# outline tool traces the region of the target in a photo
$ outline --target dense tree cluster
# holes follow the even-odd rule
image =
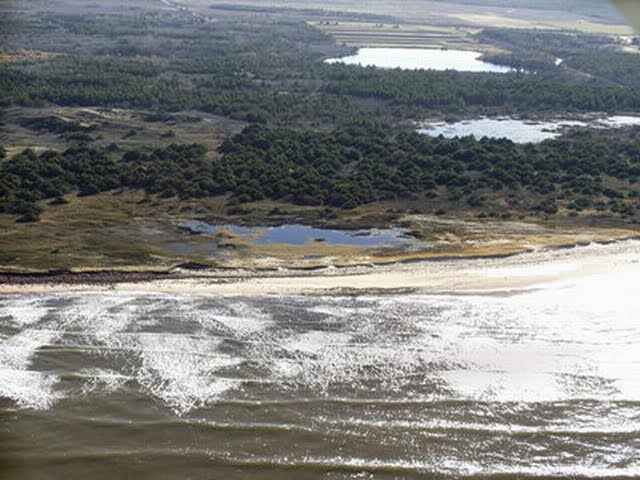
[[[537,72],[553,73],[556,80],[571,79],[572,83],[588,83],[593,85],[635,87],[640,87],[640,64],[636,53],[626,52],[613,42],[613,37],[583,34],[572,32],[549,32],[534,30],[486,29],[477,35],[482,40],[499,45],[510,52],[485,56],[489,61]],[[562,61],[558,65],[557,60]]]
[[[384,71],[374,68],[352,68],[335,64],[327,76],[328,82],[325,91],[335,95],[346,95],[375,98],[410,107],[414,105],[449,112],[463,113],[471,108],[485,108],[503,112],[585,111],[610,111],[640,108],[640,89],[629,87],[598,85],[577,85],[560,81],[553,75],[524,73],[496,74],[470,74],[451,71],[444,72],[426,71],[404,71],[398,70]]]
[[[170,13],[116,14],[48,15],[39,23],[23,23],[26,34],[7,35],[6,44],[32,42],[34,48],[51,48],[63,54],[45,60],[0,66],[0,104],[88,106],[174,110],[196,109],[241,120],[285,126],[334,125],[374,116],[387,122],[435,111],[463,113],[485,110],[497,113],[564,111],[606,111],[640,109],[640,66],[636,55],[611,51],[611,38],[573,33],[487,29],[479,34],[481,40],[504,46],[512,52],[486,56],[489,61],[511,66],[525,73],[501,74],[476,74],[450,72],[385,70],[323,63],[324,58],[349,52],[304,22],[274,19],[262,22],[225,20],[195,25]],[[60,41],[66,35],[75,41]],[[557,58],[562,58],[562,65],[556,65]]]
[[[492,199],[509,197],[515,211],[540,211],[550,214],[557,213],[559,201],[576,210],[594,208],[635,217],[638,204],[637,182],[640,178],[640,147],[632,133],[621,134],[604,143],[600,133],[586,132],[539,144],[518,145],[508,140],[476,139],[469,137],[452,139],[432,138],[407,130],[391,137],[384,125],[369,122],[328,133],[274,128],[253,125],[222,144],[219,158],[211,157],[201,145],[174,145],[148,153],[132,150],[115,159],[105,150],[77,146],[60,153],[49,151],[39,155],[26,151],[0,164],[0,211],[22,215],[22,220],[34,220],[39,210],[37,201],[59,197],[70,192],[87,195],[118,188],[142,189],[158,196],[187,198],[228,195],[237,203],[271,198],[303,205],[320,205],[349,209],[366,203],[391,199],[419,199],[428,206],[438,200],[475,209],[491,208]]]
[[[610,84],[636,88],[640,87],[640,62],[637,54],[606,50],[596,55],[591,52],[574,52],[567,56],[564,61],[567,66],[588,72],[592,76],[602,81]]]
[[[290,91],[275,91],[267,85],[253,80],[253,74],[243,70],[236,61],[198,64],[200,62],[178,62],[175,66],[175,73],[163,78],[160,68],[151,62],[122,59],[97,60],[89,58],[60,57],[49,61],[46,70],[28,72],[0,65],[0,104],[20,104],[30,106],[41,106],[50,103],[67,106],[96,106],[176,111],[193,109],[246,121],[261,123],[267,122],[278,123],[310,122],[330,124],[339,121],[348,121],[363,114],[357,106],[345,99],[328,94],[306,95]],[[179,71],[196,71],[205,70],[209,75],[188,81],[180,76]]]
[[[593,51],[611,44],[611,38],[606,36],[591,35],[572,31],[561,31],[514,29],[485,28],[477,34],[479,40],[503,46],[508,50],[536,52],[551,52],[557,54],[563,54],[568,52],[589,50]]]
[[[328,134],[251,127],[222,145],[224,163],[244,188],[238,192],[247,200],[270,198],[282,199],[304,204],[320,204],[346,208],[364,203],[394,198],[407,199],[421,194],[433,199],[444,190],[466,200],[471,207],[482,206],[482,195],[500,191],[518,193],[525,209],[538,209],[538,202],[542,202],[543,210],[554,214],[554,201],[581,198],[582,208],[596,199],[606,202],[633,194],[635,184],[640,177],[640,147],[631,134],[622,135],[609,142],[603,142],[599,135],[587,132],[537,145],[518,145],[503,139],[476,139],[469,137],[456,139],[432,138],[413,132],[403,132],[392,138],[385,135],[385,127],[374,124],[365,124]]]
[[[179,145],[174,144],[164,149],[156,149],[148,155],[135,150],[125,153],[122,158],[121,167],[124,176],[120,180],[121,186],[125,187],[143,189],[148,193],[168,197],[178,196],[182,198],[194,198],[217,195],[224,192],[219,183],[217,173],[211,160],[206,157],[206,147],[197,144]]]
[[[462,112],[484,108],[499,112],[598,111],[632,110],[640,108],[640,63],[636,54],[615,50],[610,37],[583,34],[572,32],[551,32],[535,30],[499,29],[486,29],[478,34],[479,40],[502,46],[507,51],[497,54],[485,55],[483,60],[515,68],[513,73],[504,75],[449,72],[382,70],[371,68],[357,68],[333,65],[327,70],[325,91],[334,94],[381,99],[405,106],[417,106],[449,112]]]
[[[72,190],[77,191],[79,195],[90,195],[120,187],[120,170],[116,162],[109,157],[105,151],[89,149],[85,147],[74,147],[62,153],[50,151],[37,155],[31,150],[27,150],[0,164],[0,213],[10,213],[20,215],[21,221],[32,221],[37,219],[41,209],[36,202],[45,199],[58,198]]]
[[[194,22],[193,14],[139,9],[136,14],[108,12],[108,7],[96,5],[96,15],[48,14],[42,17],[19,17],[0,34],[4,43],[56,53],[48,58],[0,65],[0,105],[43,106],[48,105],[134,108],[149,110],[149,118],[161,121],[166,112],[198,110],[252,123],[244,131],[224,142],[217,154],[197,145],[174,145],[162,149],[121,152],[83,146],[38,154],[28,150],[0,163],[0,212],[15,214],[23,221],[36,220],[45,199],[59,204],[64,194],[90,195],[119,188],[139,189],[158,196],[190,198],[225,195],[235,202],[274,199],[305,205],[351,208],[370,202],[392,199],[412,201],[427,208],[462,207],[480,212],[509,208],[519,212],[557,213],[563,206],[576,210],[592,209],[637,218],[640,145],[631,133],[577,133],[537,145],[517,145],[507,140],[430,138],[403,128],[407,121],[428,113],[526,113],[640,110],[640,63],[635,55],[612,50],[610,38],[563,32],[488,29],[479,34],[479,39],[511,50],[485,59],[512,66],[519,71],[507,74],[388,70],[323,63],[324,58],[350,52],[304,22],[276,18],[257,23],[232,6],[218,22]],[[66,140],[90,143],[101,134],[76,122],[49,116],[24,121],[22,127],[61,134]]]

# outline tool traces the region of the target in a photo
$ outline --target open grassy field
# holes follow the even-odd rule
[[[604,1],[582,0],[559,2],[549,1],[480,0],[372,0],[365,2],[355,2],[351,0],[332,0],[321,2],[314,0],[275,0],[268,2],[268,7],[298,9],[314,9],[332,12],[343,12],[358,15],[373,15],[393,17],[400,23],[426,24],[448,26],[462,25],[484,27],[537,28],[574,29],[587,32],[620,35],[624,35],[632,33],[623,18],[609,2]],[[206,9],[212,5],[232,3],[227,0],[181,0],[182,4]],[[265,7],[265,2],[258,0],[243,0],[233,5]]]
[[[543,18],[539,20],[523,19],[516,17],[498,14],[456,13],[451,13],[450,18],[457,19],[465,24],[471,24],[480,27],[510,28],[525,29],[573,30],[584,33],[591,34],[622,36],[630,36],[634,35],[633,29],[629,26],[625,24],[616,24],[586,20],[587,19],[558,19],[556,20]]]
[[[91,108],[50,106],[39,108],[11,107],[3,111],[0,127],[0,144],[4,145],[9,157],[29,147],[37,152],[47,149],[59,150],[78,142],[64,133],[58,134],[42,126],[43,120],[49,122],[53,121],[60,125],[71,124],[79,125],[86,129],[87,139],[92,146],[106,147],[115,142],[121,150],[165,147],[173,143],[200,143],[206,145],[213,154],[223,139],[238,132],[243,128],[244,123],[200,112],[184,112],[163,115],[161,119],[155,113],[138,110],[130,110],[111,108]]]
[[[616,17],[604,18],[597,15],[579,14],[580,10],[576,8],[571,12],[564,11],[559,7],[555,15],[551,9],[512,8],[508,9],[498,7],[461,5],[455,2],[439,2],[439,9],[432,8],[434,2],[425,2],[423,11],[419,12],[414,2],[407,2],[405,10],[395,9],[392,2],[379,11],[398,17],[398,22],[374,22],[335,20],[313,20],[308,23],[330,35],[340,44],[353,47],[369,47],[446,48],[481,51],[487,53],[497,52],[496,46],[479,43],[473,35],[484,28],[502,28],[574,31],[588,34],[630,37],[634,35],[633,29],[621,20],[614,21]],[[359,13],[371,13],[367,6],[363,6]],[[415,10],[415,14],[408,18],[405,12]],[[296,5],[307,2],[287,2]]]

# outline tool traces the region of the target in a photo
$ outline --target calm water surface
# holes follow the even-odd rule
[[[253,297],[107,293],[0,296],[0,478],[129,478],[322,479],[381,478],[511,478],[515,475],[537,478],[631,478],[640,476],[640,296],[636,295],[640,270],[637,245],[624,271],[572,281],[542,289],[504,295],[422,295],[370,297]]]
[[[361,48],[355,55],[325,60],[329,63],[343,63],[349,65],[372,66],[382,68],[396,68],[412,70],[418,69],[443,71],[448,70],[453,70],[471,72],[482,72],[505,73],[512,71],[510,67],[496,65],[480,60],[482,53],[470,51],[456,50],[445,50],[410,48]]]
[[[596,118],[588,120],[570,120],[562,119],[546,121],[525,121],[507,117],[493,118],[479,118],[450,123],[444,122],[425,122],[418,131],[429,136],[437,136],[442,135],[447,138],[462,137],[471,135],[479,139],[483,137],[494,138],[506,138],[516,143],[538,143],[548,139],[557,138],[568,128],[574,127],[604,129],[640,125],[640,116],[626,116],[618,115],[614,116]]]
[[[349,230],[319,228],[298,224],[287,224],[271,227],[248,227],[232,224],[218,225],[196,220],[182,222],[181,226],[194,233],[206,233],[215,234],[223,232],[229,232],[235,235],[244,236],[246,241],[258,244],[282,244],[300,246],[313,242],[324,242],[330,245],[343,245],[369,247],[374,246],[385,246],[402,244],[416,241],[407,235],[406,229],[397,228],[387,229],[371,229]]]

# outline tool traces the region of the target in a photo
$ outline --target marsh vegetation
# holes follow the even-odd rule
[[[237,223],[297,223],[282,212],[307,210],[317,213],[303,216],[313,224],[343,219],[362,208],[378,209],[369,226],[387,226],[408,213],[461,218],[513,218],[537,222],[563,219],[604,226],[632,226],[639,221],[640,146],[636,127],[597,131],[573,131],[534,145],[501,139],[426,137],[415,132],[415,122],[428,117],[447,121],[507,116],[538,119],[602,112],[627,115],[640,111],[640,63],[632,45],[614,37],[574,31],[407,25],[392,18],[359,12],[328,12],[317,9],[241,7],[179,8],[171,4],[135,2],[123,10],[96,4],[87,12],[70,1],[49,5],[21,2],[2,4],[2,63],[0,67],[0,101],[4,107],[0,127],[0,214],[5,222],[36,223],[44,213],[102,194],[141,195],[149,206],[169,200],[182,205],[201,201],[201,216],[232,218]],[[418,34],[441,48],[455,47],[484,53],[477,61],[499,66],[500,72],[483,72],[385,69],[325,61],[350,56],[374,29],[396,40]],[[256,203],[275,202],[280,210],[270,217]],[[434,50],[439,55],[453,55],[452,50]]]

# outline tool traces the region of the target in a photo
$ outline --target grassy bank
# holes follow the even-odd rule
[[[314,268],[318,266],[368,264],[451,257],[502,256],[542,247],[553,247],[634,237],[639,232],[612,224],[594,227],[588,218],[571,219],[560,223],[530,219],[511,221],[472,218],[459,212],[455,218],[407,213],[397,203],[373,204],[345,212],[337,218],[322,218],[322,208],[292,206],[273,202],[256,202],[238,214],[227,207],[223,198],[182,201],[175,199],[152,199],[139,192],[125,191],[86,197],[67,196],[68,204],[47,208],[39,223],[17,223],[12,216],[0,215],[0,269],[16,271],[71,269],[77,271],[103,269],[126,270],[165,270],[182,263],[193,262],[213,267],[270,269],[280,267]],[[395,226],[405,228],[414,239],[406,244],[383,248],[369,248],[310,242],[302,246],[278,244],[257,244],[242,236],[205,234],[196,235],[180,227],[182,222],[197,218],[225,224],[270,224],[297,223],[332,228],[362,228]]]

